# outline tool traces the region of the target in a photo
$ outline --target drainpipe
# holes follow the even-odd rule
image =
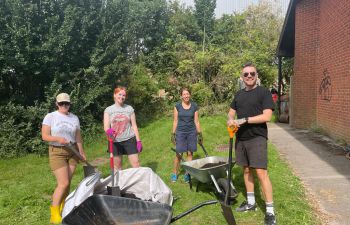
[[[282,92],[281,94],[282,78],[282,57],[280,56],[278,56],[278,115],[282,114],[281,113],[280,111],[281,101],[281,96]]]

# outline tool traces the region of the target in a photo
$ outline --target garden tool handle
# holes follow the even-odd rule
[[[109,145],[110,161],[110,165],[111,175],[112,183],[112,187],[114,187],[114,161],[113,146],[113,140],[112,135],[107,135],[108,141],[109,141]]]
[[[68,149],[74,153],[79,159],[87,165],[93,167],[87,160],[83,158],[81,154],[76,149],[72,143],[71,142],[67,145],[65,145]]]
[[[233,138],[235,134],[238,130],[238,127],[235,125],[230,125],[232,126],[227,126],[227,129],[229,133],[230,138]]]
[[[229,203],[229,195],[231,192],[231,188],[230,184],[232,171],[232,160],[233,142],[233,138],[235,134],[238,130],[238,127],[235,125],[230,125],[232,126],[228,126],[227,129],[229,133],[230,138],[229,141],[229,152],[228,171],[227,184],[228,188],[227,192],[225,196],[225,200],[224,201],[227,206]]]
[[[172,147],[171,146],[171,150],[176,153],[176,156],[177,154],[182,162],[186,162],[183,158],[181,154],[176,152],[176,149]]]
[[[199,143],[199,144],[204,152],[206,157],[208,157],[208,154],[202,143]]]
[[[232,174],[232,159],[233,143],[233,137],[230,136],[229,143],[229,150],[228,167],[227,184],[228,189],[225,196],[225,200],[224,201],[226,205],[229,205],[229,196],[231,192],[231,187],[230,183]]]

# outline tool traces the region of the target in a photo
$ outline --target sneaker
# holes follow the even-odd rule
[[[189,182],[190,178],[189,174],[186,173],[184,176],[184,182],[187,183]]]
[[[274,215],[270,213],[266,213],[265,218],[265,225],[276,225],[276,220],[275,215]]]
[[[252,205],[247,203],[247,201],[245,201],[240,205],[240,207],[236,208],[236,211],[239,212],[256,211],[256,203],[255,203]]]
[[[173,173],[172,175],[171,173],[171,180],[172,182],[176,182],[177,180],[177,175]]]

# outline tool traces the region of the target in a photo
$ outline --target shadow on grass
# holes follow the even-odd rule
[[[148,167],[152,169],[153,171],[157,171],[158,166],[158,162],[152,161],[150,162],[149,162],[142,164],[142,167]]]
[[[243,170],[241,167],[237,166],[233,168],[233,172],[234,176],[233,183],[235,187],[238,194],[239,195],[243,195],[245,199],[247,199],[247,195],[245,187],[243,174]],[[260,208],[264,213],[265,209],[265,202],[263,197],[261,194],[260,184],[254,171],[254,191],[256,203],[259,209]]]

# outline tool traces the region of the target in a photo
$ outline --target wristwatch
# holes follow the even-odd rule
[[[245,119],[245,123],[248,123],[248,117],[243,118]]]

